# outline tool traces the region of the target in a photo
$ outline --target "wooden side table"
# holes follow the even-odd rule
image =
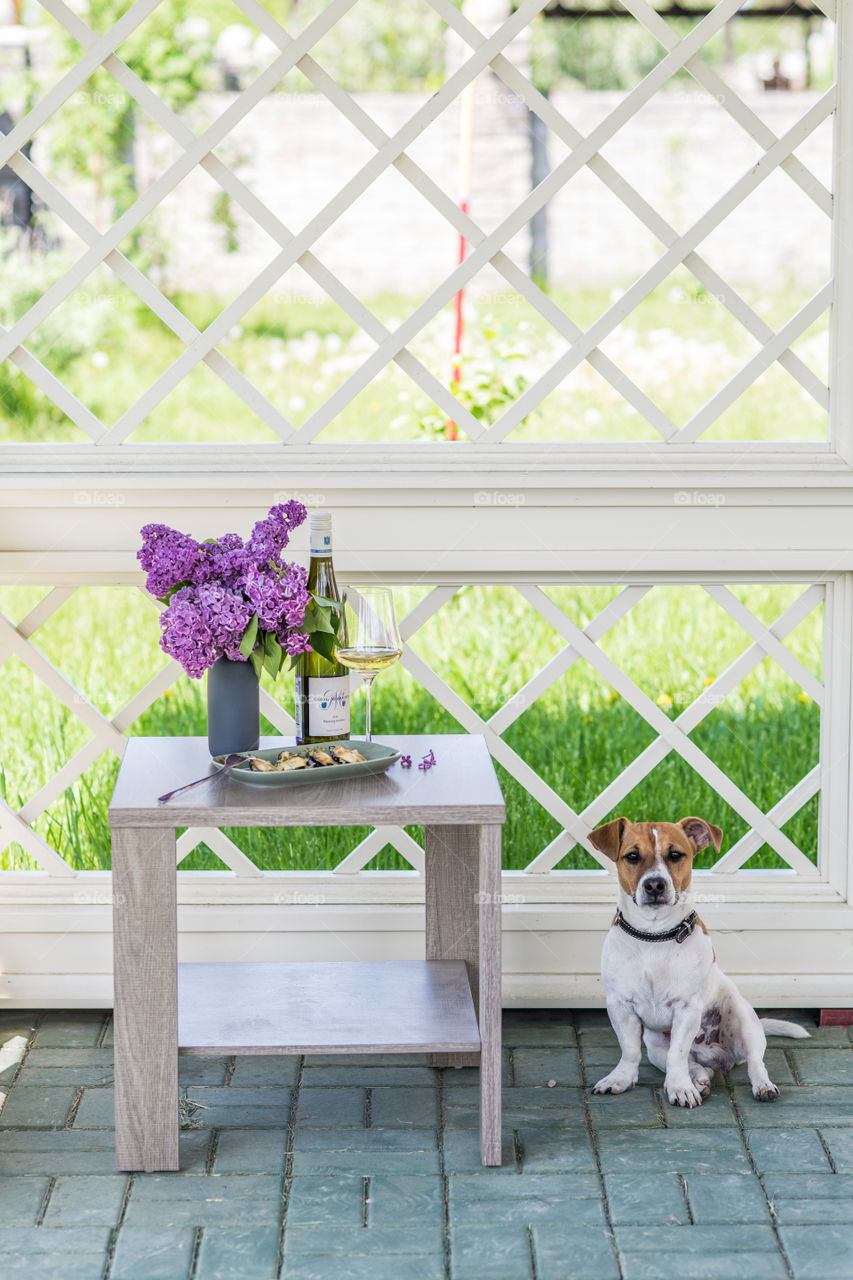
[[[413,757],[411,769],[395,763],[385,775],[278,790],[253,787],[225,775],[158,806],[157,797],[213,769],[204,738],[131,738],[123,760],[109,810],[112,839],[114,949],[116,1164],[119,1170],[178,1170],[179,1162],[178,1055],[427,1052],[434,1066],[480,1064],[481,1157],[485,1166],[501,1163],[501,938],[500,895],[502,796],[485,740],[477,735],[378,738]],[[425,959],[421,961],[341,962],[177,963],[176,826],[328,826],[384,824],[425,826]],[[416,763],[433,746],[439,763],[426,772]],[[261,745],[288,745],[287,740],[270,738]]]

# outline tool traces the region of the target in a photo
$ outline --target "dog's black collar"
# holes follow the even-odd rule
[[[653,933],[638,930],[628,923],[619,909],[618,909],[613,923],[619,926],[631,936],[640,940],[658,942],[656,941],[676,940],[679,944],[692,934],[697,922],[697,913],[693,911],[677,926],[667,931],[659,933]]]

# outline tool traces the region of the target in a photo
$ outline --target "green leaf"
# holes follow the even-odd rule
[[[257,677],[260,680],[262,674],[264,662],[262,652],[258,649],[254,649],[249,656],[250,661]]]
[[[264,664],[272,679],[276,678],[281,667],[283,650],[275,637],[272,633],[267,633],[265,638],[264,655]]]
[[[256,612],[249,623],[243,635],[239,649],[240,654],[245,657],[252,655],[256,642],[258,631],[258,616]]]
[[[322,632],[314,632],[311,637],[312,649],[324,657],[331,661],[335,661],[335,656],[334,652],[335,644],[335,638],[333,634]]]

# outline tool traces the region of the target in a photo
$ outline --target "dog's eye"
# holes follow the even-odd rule
[[[638,850],[632,850],[624,855],[624,861],[634,864],[640,861],[640,855]]]
[[[673,848],[669,850],[668,855],[669,860],[674,861],[681,861],[686,855],[681,851]]]

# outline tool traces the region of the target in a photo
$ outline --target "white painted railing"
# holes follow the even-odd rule
[[[853,544],[850,539],[853,300],[853,20],[848,3],[838,10],[839,79],[780,139],[702,59],[703,46],[738,9],[740,0],[723,0],[681,40],[644,0],[623,1],[665,50],[659,65],[583,138],[506,55],[544,1],[527,0],[504,22],[477,28],[447,0],[429,1],[469,50],[460,67],[392,138],[311,57],[312,46],[354,3],[335,0],[293,40],[255,0],[238,5],[281,52],[199,137],[120,60],[120,44],[155,9],[158,0],[137,0],[112,30],[97,36],[60,0],[42,1],[85,52],[0,143],[0,155],[84,242],[78,262],[0,337],[0,359],[9,358],[83,430],[91,444],[4,446],[0,524],[0,583],[43,584],[53,589],[18,626],[0,619],[0,659],[16,656],[88,729],[92,737],[21,809],[0,809],[0,848],[17,841],[43,871],[0,872],[0,998],[17,1005],[87,1005],[110,1002],[110,873],[77,871],[31,825],[105,749],[121,754],[127,730],[177,675],[174,663],[159,671],[115,716],[104,716],[38,650],[38,629],[78,585],[141,583],[134,559],[140,524],[161,519],[204,537],[229,512],[231,526],[245,529],[282,492],[319,494],[334,511],[341,577],[431,584],[433,591],[403,626],[407,642],[467,582],[509,583],[562,637],[562,649],[487,721],[466,704],[407,643],[404,666],[468,731],[484,733],[494,756],[559,825],[560,832],[523,871],[505,873],[506,999],[512,1002],[599,1002],[598,951],[614,893],[610,872],[552,870],[577,842],[595,857],[586,835],[666,756],[678,754],[748,824],[747,834],[700,878],[721,959],[753,998],[776,1003],[852,1004],[849,865]],[[744,633],[743,652],[709,689],[723,698],[762,660],[770,658],[821,707],[821,761],[766,813],[690,737],[713,703],[699,697],[673,721],[607,656],[599,641],[657,583],[698,582]],[[409,955],[419,953],[422,910],[419,849],[402,830],[373,831],[329,873],[260,871],[224,833],[200,828],[180,836],[181,859],[203,840],[230,870],[179,874],[183,957]],[[530,106],[570,150],[554,171],[488,234],[414,162],[406,149],[478,74],[495,74]],[[292,66],[297,66],[377,150],[298,233],[284,225],[212,151]],[[756,141],[761,157],[691,228],[680,233],[605,159],[600,150],[681,67]],[[278,253],[202,333],[118,250],[122,241],[196,165],[201,167],[274,239]],[[108,231],[100,232],[20,150],[101,64],[181,148],[180,154]],[[26,349],[31,332],[103,262],[183,341],[187,350],[109,427]],[[469,254],[393,332],[326,268],[313,246],[359,195],[392,165],[469,243]],[[585,332],[530,280],[506,248],[537,210],[586,165],[664,245],[663,251]],[[216,346],[295,262],[375,341],[376,348],[298,430]],[[602,343],[680,262],[711,292],[758,343],[757,353],[679,428],[602,350]],[[566,351],[488,426],[477,420],[409,346],[463,283],[489,266],[566,339]],[[702,242],[770,174],[780,170],[832,220],[833,277],[775,333],[700,254]],[[511,749],[503,736],[517,715],[582,658],[649,724],[655,738],[586,808],[577,812]],[[585,359],[656,430],[658,442],[626,446],[516,443],[512,431]],[[324,444],[321,433],[382,369],[394,361],[469,438],[456,445]],[[266,446],[132,444],[131,434],[202,361],[282,442]],[[712,445],[701,436],[776,361],[830,416],[826,443]],[[586,628],[578,628],[541,590],[543,583],[614,582],[622,591]],[[781,616],[766,626],[728,589],[734,583],[780,581],[811,584]],[[824,609],[824,657],[820,682],[785,645],[787,635],[821,603]],[[792,346],[832,303],[832,358],[828,388]],[[836,128],[834,196],[795,153],[830,115]],[[815,865],[783,831],[792,814],[820,793],[819,856]],[[411,873],[362,870],[387,841],[412,864]],[[757,872],[742,867],[765,841],[789,869]],[[265,698],[264,712],[285,732],[291,725],[279,706]]]

